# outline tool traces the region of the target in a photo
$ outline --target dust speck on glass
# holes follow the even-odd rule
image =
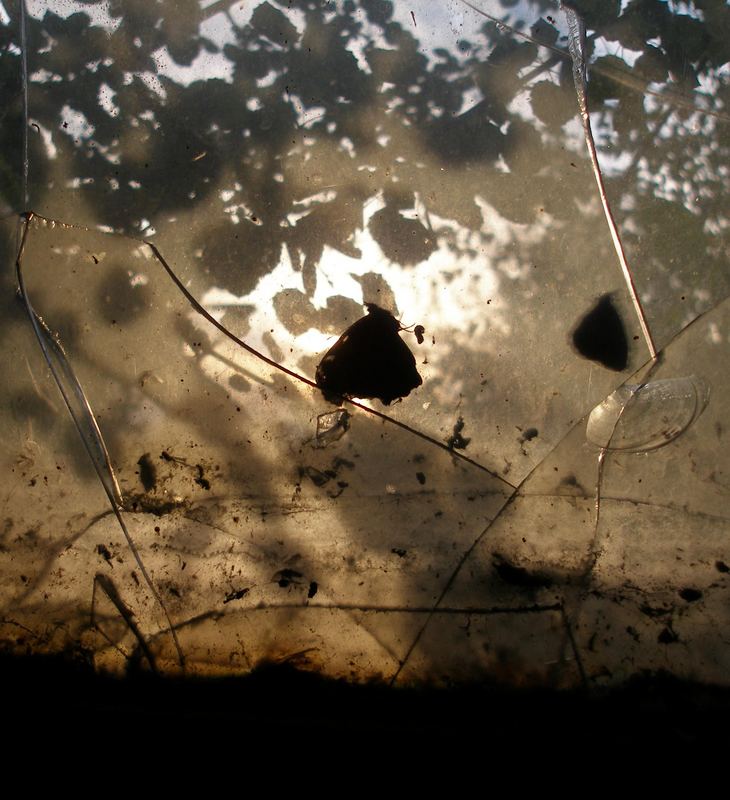
[[[3,383],[5,508],[0,530],[0,642],[10,652],[86,652],[99,670],[237,674],[297,655],[297,665],[330,676],[397,684],[498,680],[549,686],[616,684],[652,668],[727,685],[730,650],[714,632],[726,625],[730,537],[727,391],[730,78],[726,2],[465,1],[389,0],[81,3],[5,0],[0,5],[2,113]]]

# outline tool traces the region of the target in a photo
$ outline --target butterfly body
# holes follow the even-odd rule
[[[336,403],[347,397],[380,399],[386,406],[396,399],[404,397],[423,382],[417,370],[414,356],[399,334],[402,327],[397,319],[389,312],[372,303],[367,303],[368,314],[351,325],[323,357],[316,370],[316,382],[328,401]]]

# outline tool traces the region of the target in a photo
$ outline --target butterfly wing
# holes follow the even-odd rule
[[[387,405],[395,399],[408,395],[410,391],[421,384],[422,380],[416,369],[415,358],[406,344],[399,336],[400,325],[393,315],[373,304],[368,304],[368,315],[359,320],[346,330],[335,345],[325,354],[316,371],[316,380],[326,399],[332,402],[340,402],[343,397],[377,398]]]
[[[407,344],[403,341],[398,333],[394,332],[383,342],[378,354],[372,375],[372,385],[378,389],[372,396],[377,397],[386,405],[396,399],[407,396],[411,391],[421,385],[422,380],[417,370],[415,359]]]
[[[363,317],[347,329],[322,359],[316,370],[316,383],[322,390],[326,399],[332,402],[338,402],[345,396],[365,396],[357,393],[361,383],[360,377],[363,361],[368,359],[368,351],[364,344],[368,337],[368,317]]]

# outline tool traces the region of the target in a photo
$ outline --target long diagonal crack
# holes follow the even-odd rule
[[[29,316],[37,340],[72,419],[107,496],[112,510],[147,585],[165,617],[177,652],[180,665],[184,669],[184,655],[169,613],[146,568],[123,518],[124,501],[108,451],[91,406],[58,337],[48,327],[32,305],[24,281],[22,263],[31,224],[34,218],[49,223],[72,229],[92,230],[83,226],[49,219],[28,211],[22,218],[22,232],[16,260],[16,276],[19,294]],[[144,239],[132,239],[147,246],[193,309],[233,342],[257,358],[294,379],[318,390],[315,382],[268,357],[236,336],[210,314],[188,290],[168,263],[156,245]],[[398,427],[447,452],[454,458],[485,472],[505,486],[515,490],[514,485],[475,460],[452,448],[447,444],[389,415],[371,408],[355,400],[347,399],[347,403]],[[138,639],[142,634],[134,627],[133,632]],[[147,657],[154,669],[154,659]]]
[[[657,354],[655,344],[647,320],[621,240],[619,230],[612,213],[606,191],[593,135],[588,108],[585,51],[585,27],[581,17],[569,7],[564,6],[564,12],[568,21],[570,54],[573,62],[573,74],[581,121],[588,151],[603,210],[626,285],[634,306],[642,332],[651,358],[656,360]]]
[[[140,240],[149,248],[195,311],[236,344],[265,363],[295,379],[319,391],[317,384],[310,379],[288,368],[260,352],[235,335],[211,315],[189,291],[184,285],[156,246],[148,240]],[[482,464],[470,458],[447,444],[387,414],[383,413],[355,400],[346,398],[345,402],[367,413],[390,423],[428,442],[432,445],[448,452],[454,457],[474,467],[487,473],[493,478],[512,488],[515,486]]]
[[[461,570],[466,562],[507,508],[511,506],[522,494],[523,487],[578,426],[582,426],[585,421],[585,415],[568,429],[563,436],[544,457],[522,480],[495,516],[462,555],[430,610],[429,614],[415,635],[396,671],[390,680],[390,685],[394,685],[421,639],[434,615],[442,613],[442,604]],[[587,568],[583,576],[585,580],[590,580],[598,556],[598,529],[600,517],[600,504],[602,496],[602,481],[606,456],[609,451],[604,448],[599,451],[597,459],[597,470],[593,532],[589,548]],[[646,362],[638,368],[634,374],[639,373],[643,374],[642,385],[660,365],[662,353],[692,327],[698,324],[729,298],[729,294],[680,329],[657,353],[657,357]],[[581,675],[581,679],[584,685],[588,685],[586,676],[572,632],[571,615],[562,603],[561,605],[563,620]],[[628,383],[634,379],[632,374],[621,385]],[[632,397],[621,413],[623,414],[634,398]],[[608,500],[623,498],[603,497]]]
[[[317,384],[309,378],[291,369],[262,353],[234,334],[224,325],[213,317],[182,282],[156,245],[149,241],[138,237],[125,236],[128,240],[136,242],[149,248],[155,259],[159,262],[173,282],[195,311],[230,340],[258,359],[293,379],[319,391]],[[414,427],[385,413],[372,408],[354,399],[345,398],[344,402],[382,420],[398,427],[438,448],[447,452],[454,458],[486,473],[506,487],[515,488],[513,484],[478,461],[451,447],[447,442],[441,441]],[[26,225],[34,218],[49,224],[54,224],[65,228],[101,232],[84,226],[50,219],[29,210],[25,215]],[[119,235],[103,230],[104,235]]]

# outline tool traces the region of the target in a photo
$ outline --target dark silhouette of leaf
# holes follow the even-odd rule
[[[573,342],[577,350],[583,357],[595,361],[612,370],[619,371],[625,370],[628,362],[628,342],[624,325],[610,295],[604,295],[593,308],[581,320],[573,333]]]
[[[372,216],[369,223],[369,229],[385,255],[389,260],[405,265],[413,265],[427,259],[436,248],[435,238],[420,221],[406,218],[401,215],[397,209],[387,206]]]

